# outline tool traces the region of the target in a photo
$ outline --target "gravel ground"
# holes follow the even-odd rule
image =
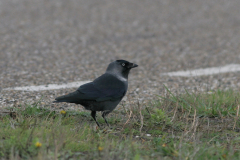
[[[90,0],[86,1],[82,0],[0,0],[0,92],[0,107],[9,107],[27,103],[31,103],[41,100],[41,105],[54,107],[67,106],[76,109],[76,105],[59,104],[54,106],[51,102],[56,97],[76,89],[53,90],[36,92],[16,91],[6,91],[1,89],[9,87],[14,87],[34,85],[60,84],[77,81],[92,80],[104,73],[107,66],[114,59],[125,59],[137,63],[139,67],[131,71],[129,82],[129,90],[125,101],[136,100],[147,101],[157,95],[165,94],[163,83],[175,92],[180,92],[185,89],[203,91],[207,90],[233,88],[240,89],[240,72],[222,74],[210,76],[193,77],[189,78],[162,76],[161,74],[167,72],[220,66],[235,63],[240,64],[240,0],[234,0],[137,0]]]

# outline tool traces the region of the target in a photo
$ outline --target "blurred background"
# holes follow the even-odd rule
[[[51,90],[34,92],[20,91],[7,91],[3,88],[36,85],[61,84],[77,81],[92,80],[104,73],[107,66],[112,60],[123,59],[136,63],[140,66],[133,70],[129,78],[129,83],[128,99],[148,100],[157,95],[165,93],[163,83],[175,92],[180,92],[185,89],[204,91],[231,88],[239,89],[240,85],[239,72],[197,77],[172,77],[161,74],[169,72],[221,66],[240,62],[240,0],[134,0],[67,0],[0,0],[0,107],[10,106],[35,102],[41,98],[42,105],[50,105],[54,97],[67,93],[78,88],[69,89]]]

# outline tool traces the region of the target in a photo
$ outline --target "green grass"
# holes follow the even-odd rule
[[[119,160],[126,159],[142,160],[149,159],[217,159],[240,159],[240,125],[238,112],[240,110],[238,101],[239,93],[232,91],[217,91],[209,93],[189,93],[187,90],[185,94],[175,95],[168,89],[168,94],[144,105],[137,103],[128,108],[113,111],[107,118],[112,128],[108,128],[99,113],[97,118],[102,127],[96,130],[96,125],[90,116],[90,112],[66,111],[66,114],[62,114],[58,111],[54,111],[47,108],[39,108],[37,103],[32,105],[28,105],[9,109],[9,114],[0,117],[0,159],[106,159],[104,160],[113,159]]]

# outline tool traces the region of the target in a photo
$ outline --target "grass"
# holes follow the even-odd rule
[[[16,108],[9,109],[9,114],[0,117],[0,159],[101,159],[122,159],[144,160],[147,159],[200,159],[198,160],[207,159],[240,159],[240,138],[239,105],[238,100],[240,94],[231,90],[223,91],[219,90],[211,93],[189,93],[187,90],[185,94],[175,95],[168,89],[168,94],[144,105],[137,103],[128,108],[114,111],[107,117],[112,129],[107,127],[104,121],[99,114],[97,118],[99,122],[103,127],[96,129],[95,123],[92,119],[88,111],[83,112],[73,111],[59,112],[51,110],[47,108],[40,108],[37,103]]]

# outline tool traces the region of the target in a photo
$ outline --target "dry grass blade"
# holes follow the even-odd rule
[[[130,114],[128,115],[128,119],[123,126],[122,128],[123,130],[125,126],[128,122],[129,124],[130,119],[132,115],[132,111],[130,109]]]
[[[173,122],[174,119],[178,108],[178,101],[174,110],[174,114],[170,122]]]
[[[240,106],[238,104],[236,115],[234,124],[233,129],[234,130],[236,126],[236,123],[238,119],[239,113],[239,108]]]
[[[140,104],[139,103],[138,101],[139,110],[141,123],[141,126],[139,130],[141,134],[141,132],[143,127],[143,120],[142,111],[141,113],[142,108]]]

